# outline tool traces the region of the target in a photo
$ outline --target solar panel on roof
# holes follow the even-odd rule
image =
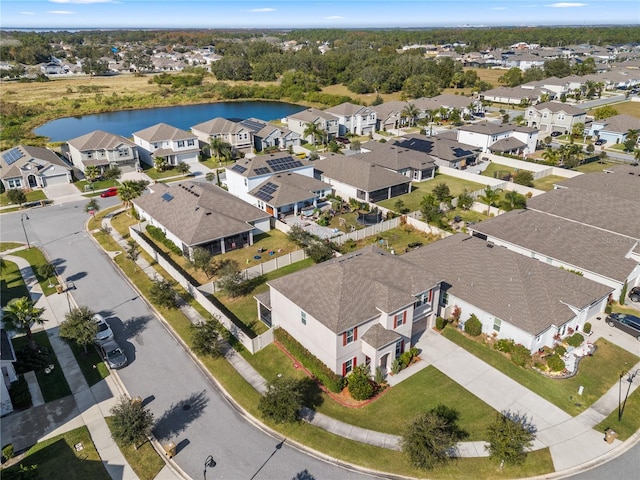
[[[244,167],[238,164],[236,164],[230,169],[239,173],[244,173],[247,169]]]
[[[169,202],[174,198],[170,193],[163,193],[161,197],[164,201]]]
[[[265,125],[266,124],[257,121],[251,120],[243,120],[243,121],[239,123],[245,126],[251,130],[256,131],[256,132],[262,129]]]
[[[273,197],[273,193],[279,188],[275,183],[268,182],[261,186],[254,196],[259,199],[265,201],[270,201]]]
[[[259,167],[253,170],[256,175],[261,175],[268,174],[272,171],[269,168],[265,167]]]
[[[19,149],[19,148],[15,147],[2,155],[7,165],[11,165],[12,164],[24,156],[23,152]]]
[[[284,158],[272,159],[267,160],[266,162],[273,171],[276,172],[293,169],[302,166],[303,164],[300,160],[289,157]]]
[[[258,191],[254,196],[257,198],[266,202],[270,201],[273,197],[272,195],[269,195],[264,192],[260,191]]]

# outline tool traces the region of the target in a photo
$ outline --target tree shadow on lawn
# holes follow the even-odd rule
[[[173,405],[158,418],[153,429],[154,435],[160,440],[167,440],[180,434],[186,430],[187,426],[201,416],[209,401],[204,390],[198,393],[195,393]]]

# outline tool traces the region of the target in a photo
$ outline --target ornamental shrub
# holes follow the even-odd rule
[[[9,395],[11,399],[12,404],[17,410],[29,408],[32,403],[32,399],[27,382],[23,375],[20,375],[17,381],[12,382],[9,388]]]
[[[399,373],[402,369],[402,364],[400,358],[396,358],[392,363],[391,370],[393,374],[395,374]]]
[[[506,353],[511,353],[515,345],[513,340],[511,339],[500,339],[495,342],[494,348],[499,351]]]
[[[469,318],[464,325],[464,332],[472,336],[479,336],[482,332],[482,324],[478,318],[473,313]]]
[[[512,362],[521,367],[524,367],[531,362],[531,354],[528,348],[520,344],[516,344],[511,352],[511,358]]]
[[[369,368],[365,365],[360,365],[355,367],[351,373],[347,378],[348,389],[353,399],[361,401],[369,399],[373,394],[374,388],[369,378]]]
[[[436,318],[436,329],[439,330],[443,330],[447,324],[446,320],[442,317],[440,317],[440,316]]]
[[[583,332],[586,334],[588,334],[590,333],[592,328],[592,324],[590,322],[586,322],[583,328]]]
[[[577,332],[576,333],[567,339],[566,341],[570,346],[577,347],[581,345],[584,341],[584,339],[583,335]]]
[[[555,372],[559,372],[565,369],[565,362],[556,354],[553,355],[547,358],[547,365],[551,371]]]
[[[566,353],[566,349],[565,347],[561,345],[557,345],[554,350],[554,353],[560,356],[562,356]]]

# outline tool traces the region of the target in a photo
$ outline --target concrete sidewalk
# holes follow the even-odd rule
[[[104,417],[110,415],[109,410],[125,392],[114,372],[104,380],[89,388],[70,348],[57,334],[59,325],[64,319],[70,305],[75,305],[70,294],[53,294],[48,297],[43,294],[29,263],[22,257],[7,255],[3,258],[18,265],[28,290],[37,307],[45,308],[43,316],[46,320],[44,327],[71,390],[72,396],[22,412],[13,413],[2,419],[2,436],[4,444],[14,441],[26,448],[37,442],[65,432],[79,426],[86,425],[98,452],[107,471],[114,480],[137,480],[138,478],[129,465],[112,438]],[[163,476],[157,478],[170,479],[182,478],[165,468],[162,472]]]

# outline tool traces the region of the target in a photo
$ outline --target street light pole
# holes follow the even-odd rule
[[[30,249],[30,243],[27,234],[26,229],[24,223],[24,219],[29,220],[28,214],[24,213],[22,214],[21,215],[21,222],[23,230],[27,244],[28,249]]]

